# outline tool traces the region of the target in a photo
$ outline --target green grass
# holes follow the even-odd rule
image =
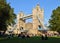
[[[22,38],[15,38],[17,37],[9,39],[0,38],[0,43],[60,43],[60,38],[51,37],[47,39],[49,40],[41,40],[41,38],[39,37],[34,37],[21,39]]]

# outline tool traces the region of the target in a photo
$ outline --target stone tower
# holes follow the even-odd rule
[[[17,18],[18,24],[17,28],[18,26],[18,31],[19,29],[21,33],[21,29],[22,31],[24,29],[25,31],[25,20],[21,18],[22,16],[23,18],[24,14],[23,12],[20,12]]]
[[[37,16],[39,16],[39,17],[43,22],[44,20],[44,14],[43,16],[44,12],[43,9],[40,8],[39,4],[37,4],[37,6],[33,9],[32,13],[33,17],[32,15],[33,23],[33,30],[34,28],[36,35],[37,33],[39,25],[40,26],[41,26],[38,20]]]

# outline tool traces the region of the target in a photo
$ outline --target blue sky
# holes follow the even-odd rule
[[[18,14],[21,10],[22,11],[27,15],[27,14],[31,14],[32,12],[32,8],[33,10],[34,6],[35,8],[38,3],[40,4],[40,8],[43,8],[44,10],[44,23],[47,24],[48,24],[48,20],[49,20],[52,13],[52,10],[58,7],[59,5],[60,7],[60,0],[7,0],[8,3],[10,3],[11,7],[14,8],[14,13]],[[28,20],[26,21],[31,22],[31,19],[30,21]]]

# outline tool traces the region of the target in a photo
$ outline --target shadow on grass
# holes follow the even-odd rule
[[[4,39],[0,39],[0,43],[60,43],[60,38],[50,37],[49,36],[48,40],[42,40],[41,37],[37,37],[25,38],[21,39],[23,38],[19,38],[15,37],[16,38],[12,38],[8,39],[10,38]]]

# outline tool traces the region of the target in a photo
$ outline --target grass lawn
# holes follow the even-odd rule
[[[1,39],[0,37],[0,43],[60,43],[60,38],[51,37],[47,39],[49,40],[41,40],[41,38],[39,37],[32,37],[30,38],[23,38],[25,39],[19,38],[15,38],[5,39]]]

